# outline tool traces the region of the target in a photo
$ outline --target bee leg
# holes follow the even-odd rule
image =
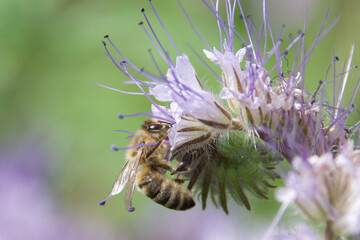
[[[171,175],[181,173],[188,172],[192,169],[190,167],[194,161],[195,157],[195,154],[191,153],[186,153],[183,157],[180,163],[174,172],[171,173]]]
[[[190,167],[183,163],[180,163],[178,167],[171,173],[171,175],[183,173],[188,172],[192,169]]]
[[[178,176],[176,179],[174,179],[175,182],[179,184],[183,184],[185,181],[184,179],[180,179]]]
[[[172,174],[175,170],[167,163],[161,163],[158,162],[150,165],[153,167],[160,168],[166,170],[166,171],[170,171]]]

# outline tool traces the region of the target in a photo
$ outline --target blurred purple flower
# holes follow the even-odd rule
[[[318,235],[311,229],[308,226],[301,224],[291,229],[281,229],[274,233],[268,238],[265,240],[321,240],[320,236]]]
[[[50,156],[45,141],[35,136],[30,135],[24,137],[19,143],[10,145],[10,144],[2,142],[0,149],[0,190],[1,194],[0,217],[0,239],[22,240],[27,239],[42,240],[55,239],[110,239],[114,238],[113,233],[100,223],[95,220],[80,220],[80,216],[73,213],[69,214],[70,209],[63,208],[60,203],[51,193],[52,169],[50,165],[54,164],[53,160]]]
[[[324,154],[320,156],[313,156],[308,159],[295,158],[292,165],[292,171],[287,174],[286,181],[286,188],[281,190],[283,197],[286,195],[293,199],[311,220],[329,223],[329,231],[339,235],[360,234],[360,190],[359,186],[360,178],[360,150],[354,150],[353,143],[349,141],[341,147],[335,157],[330,153]]]
[[[160,207],[149,208],[146,212],[142,213],[143,217],[138,224],[142,226],[143,231],[139,232],[138,239],[150,239],[165,240],[169,239],[176,240],[180,240],[184,239],[191,240],[222,240],[220,239],[233,240],[243,239],[252,240],[256,240],[260,239],[266,227],[264,222],[260,222],[255,219],[251,218],[249,212],[244,211],[236,211],[235,206],[230,206],[231,212],[236,214],[227,215],[222,212],[217,210],[214,206],[210,206],[206,211],[202,211],[201,208],[196,207],[190,211],[180,213],[174,212],[170,212]],[[149,223],[148,219],[152,218],[156,215],[157,221]],[[160,228],[162,229],[159,231],[153,231],[154,228]]]

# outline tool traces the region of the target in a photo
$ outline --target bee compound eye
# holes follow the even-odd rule
[[[150,126],[149,124],[148,130],[151,131],[158,131],[162,129],[162,125],[160,124],[151,124]]]

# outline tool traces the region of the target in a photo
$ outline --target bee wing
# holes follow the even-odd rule
[[[129,160],[127,160],[123,167],[120,171],[117,177],[109,194],[107,198],[98,204],[101,205],[105,205],[106,201],[113,196],[118,194],[122,191],[126,184],[129,180],[129,178],[131,171],[131,165],[129,162]]]
[[[132,200],[135,188],[135,184],[136,176],[139,165],[141,159],[144,155],[144,149],[141,149],[143,150],[139,151],[135,159],[132,163],[130,167],[129,166],[130,172],[129,177],[127,182],[126,191],[125,189],[124,199],[125,207],[127,207],[127,210],[130,212],[134,211],[135,209],[136,208],[132,207]]]

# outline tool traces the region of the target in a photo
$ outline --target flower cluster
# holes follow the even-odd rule
[[[227,196],[230,195],[238,203],[250,210],[250,204],[246,194],[251,194],[260,198],[267,199],[268,188],[274,187],[268,182],[280,176],[275,171],[275,165],[284,158],[290,163],[292,168],[286,178],[287,191],[283,191],[284,197],[290,196],[312,220],[319,220],[326,224],[327,234],[339,236],[358,233],[360,224],[359,191],[356,187],[359,176],[359,152],[352,142],[358,131],[360,123],[347,127],[348,116],[354,111],[355,91],[347,108],[342,108],[342,99],[349,71],[355,67],[350,67],[353,49],[344,73],[334,75],[332,80],[320,82],[319,87],[313,94],[304,89],[304,76],[305,68],[314,48],[335,22],[331,22],[326,28],[327,16],[309,52],[305,52],[305,27],[285,48],[279,36],[273,35],[266,8],[266,1],[263,2],[263,31],[258,31],[252,22],[247,18],[242,18],[248,36],[246,40],[236,31],[234,21],[238,10],[245,17],[239,1],[224,0],[228,19],[223,20],[219,13],[219,1],[202,1],[214,15],[218,23],[220,35],[220,49],[208,46],[196,29],[194,30],[207,47],[202,51],[209,61],[220,68],[222,77],[218,80],[222,90],[218,93],[212,93],[204,87],[187,55],[179,51],[164,26],[151,1],[150,5],[155,15],[172,44],[177,55],[175,63],[164,48],[154,30],[144,9],[142,9],[147,26],[143,22],[139,24],[145,32],[161,57],[168,65],[167,74],[158,76],[138,68],[121,53],[106,35],[107,40],[120,55],[123,60],[118,60],[111,55],[104,41],[103,43],[110,58],[122,73],[138,86],[142,93],[152,104],[152,117],[167,121],[173,125],[169,130],[170,159],[179,161],[178,174],[189,180],[188,189],[199,193],[204,209],[208,195],[227,212]],[[335,84],[342,76],[340,92],[333,106],[329,105],[324,97],[325,85]],[[290,51],[294,52],[294,63],[290,66],[283,65]],[[133,73],[140,74],[144,79],[137,79]],[[335,58],[331,65],[335,70],[335,62],[339,59]],[[235,48],[242,43],[243,48]]]
[[[347,141],[335,154],[329,152],[321,155],[314,155],[306,159],[295,157],[292,166],[292,171],[287,175],[286,180],[287,187],[282,190],[285,195],[293,199],[309,218],[315,221],[328,222],[328,231],[336,233],[338,236],[350,234],[358,234],[360,230],[360,190],[358,186],[360,174],[360,150],[355,150],[351,141]]]

